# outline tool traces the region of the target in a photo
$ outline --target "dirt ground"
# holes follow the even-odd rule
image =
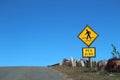
[[[91,71],[87,68],[74,67],[73,69],[73,67],[61,66],[52,66],[52,68],[61,72],[67,75],[67,78],[72,78],[74,80],[120,80],[120,73],[109,73],[105,71],[98,71],[94,69],[91,69]]]

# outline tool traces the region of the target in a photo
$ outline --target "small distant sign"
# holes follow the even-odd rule
[[[89,47],[94,41],[98,36],[98,34],[91,28],[87,25],[86,26],[78,36],[78,38],[82,41]]]
[[[87,58],[90,57],[88,58],[92,57],[96,57],[96,48],[95,47],[91,47],[89,48],[82,48],[82,56],[85,58]]]

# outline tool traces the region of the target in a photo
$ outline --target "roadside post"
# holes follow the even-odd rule
[[[87,47],[83,47],[82,50],[82,57],[84,58],[88,58],[89,62],[89,67],[91,70],[92,65],[91,67],[91,58],[96,57],[96,47],[90,47],[91,44],[95,41],[98,36],[98,34],[91,28],[87,25],[86,26],[79,34],[78,37],[83,43],[87,45]]]

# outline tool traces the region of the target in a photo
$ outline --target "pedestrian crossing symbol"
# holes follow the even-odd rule
[[[82,41],[89,47],[94,41],[98,36],[98,34],[91,28],[87,25],[86,26],[78,36],[78,38]]]

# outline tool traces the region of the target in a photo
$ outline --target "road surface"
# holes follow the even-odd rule
[[[64,75],[63,75],[59,72],[49,68],[45,67],[0,67],[0,80],[65,80]]]

